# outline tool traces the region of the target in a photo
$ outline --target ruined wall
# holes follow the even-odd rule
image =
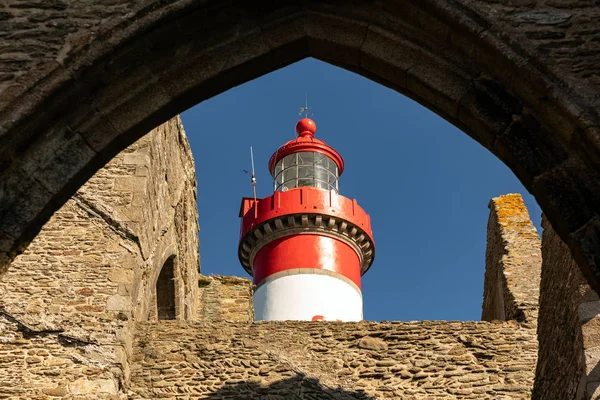
[[[224,276],[214,275],[212,276],[200,276],[198,280],[199,293],[198,302],[198,311],[197,320],[202,321],[229,321],[250,322],[254,319],[252,298],[253,290],[253,285],[251,280],[232,276]]]
[[[539,198],[564,239],[570,236],[569,246],[578,250],[579,263],[593,280],[599,230],[597,176],[600,91],[598,87],[599,9],[595,0],[443,1],[355,1],[351,7],[340,1],[247,2],[137,1],[32,1],[4,0],[0,5],[2,62],[0,81],[3,174],[4,190],[2,201],[8,211],[2,215],[1,263],[19,252],[47,216],[50,204],[64,200],[56,193],[73,191],[78,182],[74,177],[91,172],[94,160],[113,151],[146,128],[147,121],[158,121],[203,99],[309,55],[349,68],[410,95],[465,130],[500,157]],[[20,202],[29,193],[31,202]]]
[[[28,399],[56,393],[83,399],[123,397],[122,388],[128,380],[134,322],[156,317],[155,283],[163,263],[174,254],[176,262],[177,314],[179,318],[193,318],[196,308],[198,263],[197,220],[194,168],[190,150],[178,117],[155,129],[113,159],[77,192],[51,219],[24,253],[14,261],[0,283],[0,383],[0,396]]]
[[[543,227],[542,248],[543,260],[540,303],[540,316],[538,329],[539,345],[539,362],[537,368],[533,399],[563,399],[567,400],[594,399],[600,397],[600,302],[597,295],[588,286],[572,258],[567,247],[556,234],[547,220],[543,218],[542,223]]]
[[[539,355],[533,399],[563,399],[567,400],[594,399],[600,397],[600,300],[587,284],[572,258],[568,248],[556,234],[544,216],[542,222],[544,230],[541,243],[520,195],[511,194],[492,199],[489,206],[491,211],[488,226],[488,239],[486,253],[486,266],[482,320],[515,320],[528,323],[524,325],[534,327],[538,322]]]
[[[519,194],[510,194],[494,198],[489,202],[490,214],[487,228],[486,269],[484,283],[484,298],[482,308],[482,320],[488,321],[497,320],[516,320],[522,322],[526,321],[535,323],[537,319],[542,258],[541,253],[541,242],[537,232],[530,219],[529,215],[522,198]]]
[[[414,399],[528,399],[532,388],[537,351],[535,330],[517,326],[512,322],[414,322],[408,323],[262,322],[249,325],[244,323],[201,323],[185,324],[175,321],[167,321],[157,324],[143,323],[138,325],[135,343],[131,399],[170,398],[237,399],[261,398],[278,399],[370,399],[391,398]]]

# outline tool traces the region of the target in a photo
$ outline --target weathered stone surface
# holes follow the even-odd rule
[[[552,229],[547,220],[543,218],[542,254],[543,260],[538,328],[539,346],[539,361],[537,368],[533,399],[555,399],[578,400],[584,398],[585,384],[585,359],[581,326],[578,312],[586,287],[582,276],[572,259],[568,249]]]
[[[600,192],[596,168],[600,147],[590,134],[600,127],[599,7],[592,0],[504,1],[356,1],[349,5],[335,1],[229,2],[203,2],[146,0],[117,2],[112,0],[43,2],[10,0],[0,4],[0,189],[0,238],[0,260],[3,266],[25,248],[54,210],[105,162],[150,129],[197,102],[307,56],[313,56],[357,72],[408,95],[446,118],[492,151],[513,170],[535,196],[596,290],[600,290],[598,231],[592,223],[600,214],[594,194]],[[131,213],[130,222],[138,222],[140,214]],[[569,159],[570,165],[549,171]],[[56,143],[64,143],[58,152],[51,150]]]
[[[185,323],[166,321],[158,324],[145,323],[137,325],[134,352],[137,363],[133,366],[130,398],[137,399],[168,397],[175,393],[190,394],[206,399],[238,398],[315,399],[366,399],[397,398],[422,399],[529,398],[537,356],[535,329],[518,327],[511,323],[466,322],[362,323],[306,322],[216,323]],[[186,354],[186,361],[168,359],[175,354]]]
[[[486,255],[486,268],[484,284],[484,299],[482,307],[482,320],[488,321],[497,320],[507,321],[513,319],[522,322],[536,322],[538,315],[540,282],[542,261],[541,252],[541,242],[537,232],[531,221],[521,196],[517,194],[510,194],[492,199],[489,205],[490,213],[488,224]]]
[[[52,217],[26,251],[15,259],[0,283],[0,397],[15,399],[41,399],[49,396],[79,399],[124,399],[123,387],[128,381],[135,320],[157,319],[156,281],[165,260],[172,256],[176,259],[176,318],[193,319],[197,309],[198,250],[195,175],[191,154],[179,117],[154,130],[117,156],[95,175]],[[133,223],[132,215],[139,214],[145,223]],[[141,167],[146,174],[137,177]]]
[[[543,257],[540,308],[540,317],[538,332],[540,346],[539,361],[537,368],[535,389],[533,393],[534,399],[551,399],[555,398],[576,399],[597,399],[600,383],[600,298],[585,282],[567,247],[559,238],[545,217],[541,220],[544,228],[542,243]]]
[[[503,160],[532,191],[595,290],[600,290],[600,224],[598,164],[600,147],[592,133],[598,131],[600,96],[600,7],[592,0],[443,1],[313,2],[204,2],[143,0],[137,1],[5,1],[0,4],[0,259],[3,274],[9,262],[22,252],[50,217],[102,164],[149,130],[190,105],[311,54],[357,72],[411,96],[461,128]],[[88,251],[69,255],[70,259],[45,263],[62,250],[47,244],[42,259],[25,260],[29,274],[2,281],[32,283],[31,290],[1,300],[18,306],[11,310],[40,330],[74,329],[96,319],[109,320],[108,333],[99,329],[89,335],[99,343],[97,359],[127,352],[120,346],[108,349],[103,346],[122,333],[121,322],[153,316],[153,282],[166,259],[175,252],[192,254],[198,243],[176,241],[180,235],[195,237],[193,200],[162,207],[145,207],[147,200],[165,194],[134,180],[111,179],[69,201],[71,217],[89,235],[103,242],[124,244],[127,251],[109,246],[102,253],[91,250],[92,241],[79,241]],[[548,323],[540,336],[549,347],[539,353],[546,359],[538,370],[542,382],[549,369],[572,361],[564,368],[563,379],[580,374],[579,343],[589,350],[590,360],[595,360],[595,300],[587,301],[560,290],[580,285],[560,255],[551,260],[559,265],[548,286]],[[196,311],[197,288],[191,269],[174,277],[178,285],[178,317],[191,318]],[[59,336],[24,337],[8,319],[4,331],[9,348],[56,345]],[[132,282],[110,282],[105,273],[115,262],[109,255],[127,253],[118,263],[138,266]],[[18,353],[18,349],[5,358],[16,367],[44,365],[44,355]],[[133,176],[152,178],[161,165],[143,165],[144,156],[127,160]],[[105,310],[108,296],[132,296],[132,312]],[[7,396],[31,398],[31,388],[3,378]],[[578,387],[557,377],[558,392],[539,392],[551,396],[582,393]],[[401,371],[398,376],[426,385],[432,371]],[[370,371],[381,378],[377,396],[395,396],[385,371]],[[525,389],[509,375],[496,385],[507,393]],[[288,382],[308,391],[324,389],[311,378]],[[36,370],[43,385],[61,373],[57,368]],[[479,389],[469,387],[449,390],[451,396],[476,396]],[[51,382],[38,395],[61,394],[66,386]],[[78,286],[54,285],[66,270]],[[161,236],[171,219],[185,222]],[[583,320],[583,341],[577,332],[577,310]],[[550,360],[566,348],[569,359]],[[310,350],[322,355],[326,347],[318,343]],[[598,386],[592,381],[586,385],[589,397]],[[112,184],[121,188],[116,195],[105,189]],[[178,260],[178,270],[187,270],[187,260]],[[421,397],[420,393],[407,388],[406,396]],[[465,336],[459,340],[470,345],[479,343]],[[248,380],[257,385],[263,382],[263,375]],[[82,320],[67,327],[72,314]],[[72,261],[90,256],[89,265]],[[85,280],[98,276],[101,287]],[[168,379],[159,379],[158,386],[169,387]],[[159,221],[149,229],[142,221]],[[151,149],[149,154],[161,154],[161,147]],[[179,199],[178,193],[167,193],[170,198]],[[274,391],[282,387],[265,382]],[[159,393],[166,398],[174,390]],[[114,379],[117,373],[99,379]]]
[[[377,338],[369,337],[363,337],[363,338],[359,340],[357,345],[360,348],[372,350],[387,350],[387,345],[384,341]]]
[[[197,320],[209,322],[221,321],[231,321],[250,322],[254,320],[253,303],[252,304],[253,286],[252,281],[249,279],[227,276],[214,275],[212,276],[199,276],[198,281],[199,291]]]

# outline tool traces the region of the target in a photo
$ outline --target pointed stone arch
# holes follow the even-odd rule
[[[156,125],[191,106],[228,89],[307,57],[313,57],[361,74],[418,101],[464,131],[500,158],[534,195],[557,232],[568,245],[583,272],[594,289],[600,289],[600,160],[599,117],[594,105],[600,98],[593,85],[575,85],[577,75],[558,76],[556,66],[526,33],[510,27],[521,22],[525,24],[547,16],[540,24],[560,24],[569,19],[527,13],[514,17],[509,10],[496,6],[434,0],[365,2],[308,1],[272,2],[192,2],[188,1],[156,2],[148,0],[137,9],[119,10],[92,33],[83,29],[69,36],[56,59],[42,60],[43,68],[32,68],[1,98],[0,137],[0,262],[5,265],[28,244],[51,214],[73,194],[79,186],[112,157]]]

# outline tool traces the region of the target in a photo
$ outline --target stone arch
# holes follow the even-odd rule
[[[434,0],[367,2],[253,2],[251,7],[242,2],[149,2],[123,16],[122,10],[94,34],[82,30],[71,35],[57,56],[58,66],[49,62],[42,68],[20,78],[27,88],[19,86],[2,99],[0,154],[1,187],[0,250],[4,266],[26,246],[49,217],[75,190],[108,160],[147,131],[181,111],[220,92],[304,58],[313,57],[363,75],[418,101],[467,133],[506,163],[535,197],[562,239],[568,244],[582,271],[595,289],[600,289],[600,203],[599,176],[600,146],[596,127],[600,125],[588,88],[573,87],[572,79],[559,78],[547,59],[539,59],[534,43],[524,42],[493,9]]]
[[[175,265],[176,261],[176,256],[170,256],[163,264],[155,283],[155,293],[156,315],[158,320],[170,320],[177,319],[178,315],[178,304],[176,278],[176,269]]]

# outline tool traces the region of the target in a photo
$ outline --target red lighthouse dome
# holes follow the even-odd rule
[[[269,170],[273,176],[274,194],[264,199],[243,198],[240,212],[241,230],[238,254],[243,267],[253,276],[256,287],[254,294],[255,316],[257,320],[311,320],[320,319],[354,321],[362,319],[362,296],[360,278],[372,264],[375,251],[369,216],[355,201],[339,195],[339,179],[344,167],[344,161],[339,153],[323,141],[315,138],[316,124],[312,119],[304,118],[295,125],[298,137],[284,144],[270,157]]]
[[[301,137],[309,136],[314,137],[314,136],[316,132],[316,126],[315,122],[311,119],[307,118],[302,118],[304,119],[299,120],[296,126],[296,130],[297,134]]]

